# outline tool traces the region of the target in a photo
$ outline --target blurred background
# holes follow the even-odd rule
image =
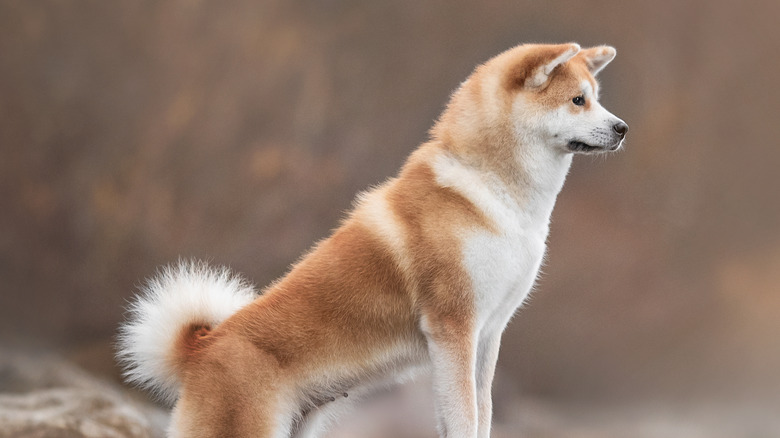
[[[19,384],[26,369],[59,365],[119,388],[111,345],[127,299],[158,265],[194,256],[230,266],[262,287],[283,274],[302,252],[336,226],[356,192],[395,174],[407,155],[421,143],[455,87],[481,62],[520,42],[578,42],[585,46],[607,43],[618,48],[617,59],[601,73],[602,103],[631,126],[625,151],[602,159],[577,157],[553,215],[547,264],[532,299],[517,315],[504,335],[495,388],[496,436],[607,437],[780,437],[780,91],[776,1],[496,1],[396,2],[244,0],[215,2],[181,0],[120,2],[7,1],[0,3],[0,342],[0,437],[30,412],[1,413],[19,397],[68,385],[69,381]],[[412,385],[376,397],[332,432],[331,437],[435,437],[430,398],[424,385]],[[153,422],[123,436],[154,436],[165,417],[143,414],[137,420]],[[117,388],[119,396],[137,403],[146,398]]]

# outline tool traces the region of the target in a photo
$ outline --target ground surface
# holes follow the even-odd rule
[[[41,437],[92,438],[162,438],[169,418],[167,411],[146,402],[136,393],[91,375],[67,361],[48,354],[33,354],[0,348],[0,438],[36,438]],[[722,403],[689,403],[685,404],[666,402],[621,404],[617,403],[576,404],[527,398],[507,398],[497,391],[496,424],[493,433],[494,438],[526,437],[541,438],[780,438],[780,418],[766,406],[741,407]],[[328,438],[435,438],[432,402],[426,380],[388,391],[360,404],[356,410],[346,416],[328,433]]]

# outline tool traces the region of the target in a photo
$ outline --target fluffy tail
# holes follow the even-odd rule
[[[179,385],[179,373],[186,359],[183,346],[195,344],[197,335],[210,330],[256,298],[257,294],[253,288],[226,268],[211,268],[205,263],[191,261],[163,268],[156,277],[150,280],[142,287],[141,292],[129,306],[127,321],[121,325],[118,340],[118,360],[123,367],[125,379],[153,392],[168,402],[173,402],[177,398]]]

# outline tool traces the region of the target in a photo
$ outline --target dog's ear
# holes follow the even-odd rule
[[[517,87],[517,86],[528,89],[537,89],[546,84],[551,74],[555,68],[571,59],[580,51],[580,46],[575,43],[570,43],[566,44],[537,46],[533,48],[523,56],[512,68],[509,73],[509,79],[510,86]]]
[[[615,58],[616,54],[616,49],[610,46],[599,46],[590,48],[581,51],[579,56],[581,56],[585,59],[588,69],[593,76],[597,75],[601,70]]]

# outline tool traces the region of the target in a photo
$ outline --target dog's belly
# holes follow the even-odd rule
[[[298,389],[303,397],[301,403],[302,409],[317,407],[342,398],[359,399],[379,390],[397,383],[403,383],[413,379],[418,375],[427,373],[430,368],[430,361],[425,342],[421,338],[403,343],[392,349],[378,352],[367,363],[359,364],[343,364],[337,368],[319,369],[303,380],[310,382]]]
[[[543,259],[546,246],[545,242],[547,233],[545,229],[532,230],[516,229],[497,234],[481,232],[464,239],[463,252],[464,265],[472,280],[479,328],[502,330],[511,316],[522,304],[533,286]]]

